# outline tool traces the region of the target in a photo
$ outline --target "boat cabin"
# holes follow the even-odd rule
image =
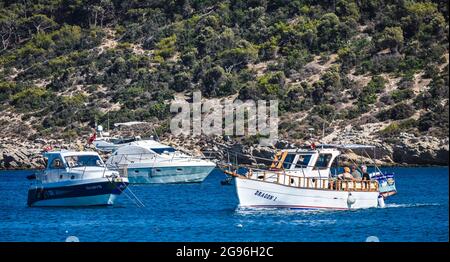
[[[153,161],[157,158],[160,159],[172,159],[178,151],[177,151],[172,147],[159,143],[153,140],[142,140],[140,141],[136,141],[120,147],[114,151],[106,162],[107,166],[115,166],[125,164]]]
[[[100,172],[106,168],[104,163],[97,152],[86,152],[66,151],[53,151],[44,153],[44,158],[46,162],[46,168],[42,174],[36,178],[42,182],[58,182],[62,180],[69,180],[87,178],[86,171],[96,171]]]
[[[272,163],[269,169],[276,170],[281,170],[293,172],[300,176],[311,177],[328,177],[330,174],[330,169],[333,162],[341,153],[339,150],[332,148],[324,148],[320,149],[290,149],[281,151],[276,154]]]
[[[173,153],[177,151],[172,147],[165,145],[153,140],[143,140],[139,141],[136,141],[120,147],[111,155],[140,155],[141,157],[148,156],[152,156],[156,154],[159,155]]]
[[[79,167],[90,166],[97,166],[101,167],[105,165],[99,155],[95,152],[84,152],[62,151],[55,151],[53,152],[48,152],[44,153],[44,157],[47,163],[46,168],[47,170],[58,169],[62,169]]]

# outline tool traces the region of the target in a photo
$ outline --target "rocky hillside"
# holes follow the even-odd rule
[[[281,145],[309,143],[314,140],[329,143],[366,143],[379,145],[380,150],[376,157],[384,164],[431,164],[448,165],[448,118],[449,108],[448,67],[448,1],[355,1],[351,0],[329,1],[205,1],[187,0],[165,1],[88,1],[44,0],[19,2],[0,0],[0,125],[0,168],[34,167],[40,163],[36,156],[46,144],[77,148],[84,144],[94,125],[127,121],[150,121],[164,140],[192,150],[222,150],[221,144],[249,154],[265,154],[274,149],[259,149],[254,137],[204,138],[204,143],[190,138],[172,138],[168,129],[170,117],[169,104],[177,96],[190,97],[193,90],[200,90],[205,99],[222,99],[226,98],[279,100]],[[149,136],[154,129],[143,129],[139,135]],[[325,126],[325,137],[321,136]]]

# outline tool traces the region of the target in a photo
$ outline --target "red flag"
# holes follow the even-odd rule
[[[95,132],[89,137],[88,142],[88,144],[92,144],[93,142],[96,138],[96,132]]]

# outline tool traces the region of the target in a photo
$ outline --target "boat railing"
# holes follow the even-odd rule
[[[312,189],[321,189],[343,191],[351,191],[374,192],[378,191],[378,182],[375,180],[342,180],[334,178],[302,177],[300,176],[290,175],[284,172],[269,172],[263,171],[261,176],[261,172],[254,173],[252,172],[248,172],[246,178],[254,180],[275,183],[293,187]]]
[[[313,177],[308,177],[289,174],[282,170],[278,171],[258,170],[254,173],[253,169],[249,169],[246,175],[240,175],[235,171],[233,172],[225,170],[226,173],[230,175],[252,180],[261,181],[283,185],[291,187],[311,189],[331,190],[338,191],[348,191],[371,192],[378,192],[379,186],[378,181],[374,180],[343,180],[335,178]]]
[[[170,158],[164,158],[157,154],[151,153],[138,153],[136,154],[123,154],[112,156],[115,157],[121,156],[119,157],[121,158],[117,161],[113,161],[116,163],[121,163],[123,159],[124,160],[129,163],[133,163],[136,161],[142,162],[140,161],[145,160],[153,160],[155,163],[157,159],[158,161],[159,162],[168,162],[179,161],[179,160],[191,162],[194,161],[203,161],[204,159],[200,157],[193,156],[187,155],[183,155],[171,154]]]

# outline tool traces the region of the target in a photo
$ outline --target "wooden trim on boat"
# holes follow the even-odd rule
[[[378,192],[378,181],[374,180],[340,180],[329,178],[315,178],[294,176],[277,172],[274,174],[277,176],[276,181],[268,181],[266,172],[264,172],[262,178],[259,177],[253,178],[253,173],[248,176],[239,175],[234,172],[224,171],[227,174],[244,179],[252,180],[262,182],[277,184],[290,187],[300,188],[307,189],[324,190],[341,191],[364,192]],[[280,182],[280,175],[284,175],[284,179]],[[295,179],[298,179],[297,183],[295,183]],[[293,183],[292,178],[295,178]],[[288,182],[286,184],[286,177]]]

